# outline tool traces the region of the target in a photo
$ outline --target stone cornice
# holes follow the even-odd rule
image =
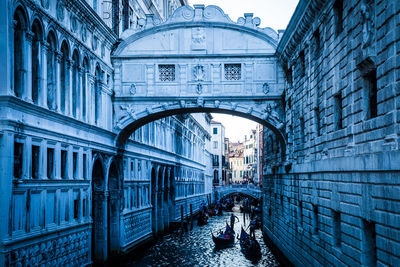
[[[86,1],[82,0],[76,0],[74,1],[64,1],[65,4],[67,8],[71,8],[77,14],[79,18],[88,22],[88,24],[92,26],[92,27],[96,27],[100,32],[100,33],[106,37],[106,41],[110,42],[112,45],[116,42],[118,38],[112,31],[99,16],[96,12],[93,11],[93,10]]]
[[[288,61],[291,57],[296,49],[297,49],[298,45],[306,35],[310,28],[311,28],[315,18],[321,15],[321,11],[328,0],[300,0],[292,17],[277,47],[276,54],[280,61],[284,62]]]

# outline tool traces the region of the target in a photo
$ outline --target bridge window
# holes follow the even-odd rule
[[[218,128],[213,128],[213,134],[217,134],[218,132]]]
[[[224,67],[224,71],[225,75],[224,75],[226,80],[230,80],[236,81],[241,79],[241,64],[225,64]]]
[[[168,82],[171,81],[175,81],[175,65],[159,65],[159,80],[164,82],[164,81]]]

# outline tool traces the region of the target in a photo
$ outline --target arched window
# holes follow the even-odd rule
[[[86,93],[87,87],[87,75],[89,72],[89,66],[88,59],[85,57],[83,60],[82,66],[83,70],[82,77],[82,118],[85,122],[86,120],[86,98],[87,91]]]
[[[25,74],[26,72],[24,58],[25,53],[24,52],[25,33],[27,28],[26,25],[27,22],[25,13],[20,6],[16,10],[13,17],[14,21],[14,49],[13,53],[14,57],[14,92],[17,97],[22,97],[24,91],[25,83]]]
[[[41,84],[41,78],[42,80],[41,73],[41,48],[40,43],[42,40],[42,28],[40,22],[37,20],[35,20],[32,25],[32,43],[31,50],[32,48],[31,57],[31,78],[32,88],[31,86],[32,101],[37,105],[39,101],[39,96]]]
[[[77,118],[78,113],[79,115],[80,99],[80,89],[79,68],[79,58],[78,51],[74,50],[72,58],[73,62],[72,77],[72,113],[73,117]]]
[[[55,35],[53,31],[50,31],[47,37],[48,48],[47,51],[47,61],[46,59],[47,65],[47,69],[46,67],[47,72],[46,76],[47,80],[47,104],[48,108],[52,110],[56,110],[57,109],[56,102],[56,49],[57,45],[56,44],[56,39]]]
[[[68,68],[67,63],[68,65],[69,51],[68,46],[65,41],[62,43],[61,50],[62,56],[61,60],[60,69],[60,73],[61,93],[60,91],[61,99],[61,104],[60,102],[61,107],[60,107],[62,112],[65,113],[67,109],[68,101],[68,97],[69,89],[68,91],[69,85],[69,75]]]
[[[101,71],[99,65],[96,66],[95,75],[95,90],[94,94],[95,106],[94,104],[95,112],[95,124],[98,124],[101,112],[101,88],[102,78]]]

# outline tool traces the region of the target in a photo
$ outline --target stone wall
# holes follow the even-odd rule
[[[287,148],[285,161],[280,161],[276,155],[279,151],[267,147],[266,163],[269,169],[264,172],[264,233],[283,253],[294,264],[300,266],[322,265],[329,266],[335,265],[396,266],[400,264],[400,193],[400,126],[399,53],[400,3],[396,1],[301,1],[278,47],[277,52],[286,73],[285,97]],[[265,135],[266,144],[272,143],[274,136],[270,132]]]

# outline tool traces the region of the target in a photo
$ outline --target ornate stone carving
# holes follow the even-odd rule
[[[194,80],[197,81],[204,81],[205,79],[205,73],[204,66],[200,65],[197,65],[193,67],[193,72]]]
[[[262,87],[263,91],[264,94],[268,94],[270,90],[270,87],[268,83],[266,82],[265,82]]]
[[[132,83],[130,87],[129,91],[131,95],[135,95],[137,91],[136,87],[134,83]]]
[[[101,57],[104,57],[105,55],[105,43],[103,42],[101,46]]]
[[[126,119],[126,118],[130,117],[134,120],[136,120],[136,118],[134,106],[133,104],[129,104],[127,105],[121,105],[119,106],[120,110],[125,111],[125,114],[119,117],[118,121],[116,124],[116,128],[118,128],[122,129],[122,124]]]
[[[197,98],[197,106],[199,107],[203,107],[204,105],[204,99],[202,97],[198,97],[200,98]]]
[[[205,32],[204,28],[196,27],[198,28],[192,28],[192,42],[191,46],[192,50],[205,50],[206,48],[206,39]]]
[[[49,0],[41,0],[41,4],[43,8],[48,9],[49,7]]]
[[[78,23],[77,18],[73,15],[72,14],[70,21],[71,26],[71,30],[72,32],[76,32],[78,27]]]
[[[219,100],[215,100],[214,103],[215,108],[218,108],[220,105],[220,101]]]
[[[201,94],[203,89],[203,87],[201,83],[198,83],[196,86],[196,92],[199,94]]]
[[[265,114],[266,113],[264,117],[265,120],[269,120],[273,122],[277,125],[279,125],[282,123],[278,112],[277,111],[277,104],[267,104],[266,108],[264,110]]]
[[[87,38],[87,30],[86,25],[85,27],[82,23],[81,32],[81,37],[83,42],[86,42]]]
[[[56,10],[57,19],[60,21],[63,21],[64,19],[65,14],[64,12],[64,8],[63,1],[57,1]]]
[[[180,107],[182,108],[186,107],[186,102],[184,100],[180,100],[179,103]]]
[[[93,34],[92,39],[92,46],[93,50],[94,50],[96,51],[98,47],[98,38],[97,36]]]
[[[9,261],[9,266],[48,266],[49,264],[53,266],[69,266],[75,265],[79,266],[89,264],[89,230],[85,230],[58,237],[11,250],[6,257]]]
[[[146,235],[151,229],[150,228],[151,225],[150,220],[150,213],[147,211],[143,211],[131,214],[124,217],[124,229],[125,243],[129,243],[133,241],[138,240],[142,237]]]
[[[363,48],[365,48],[370,45],[373,38],[373,30],[374,24],[372,16],[372,8],[371,4],[367,3],[366,0],[362,2],[361,6],[361,10],[362,26],[363,26],[362,33],[362,38]]]

